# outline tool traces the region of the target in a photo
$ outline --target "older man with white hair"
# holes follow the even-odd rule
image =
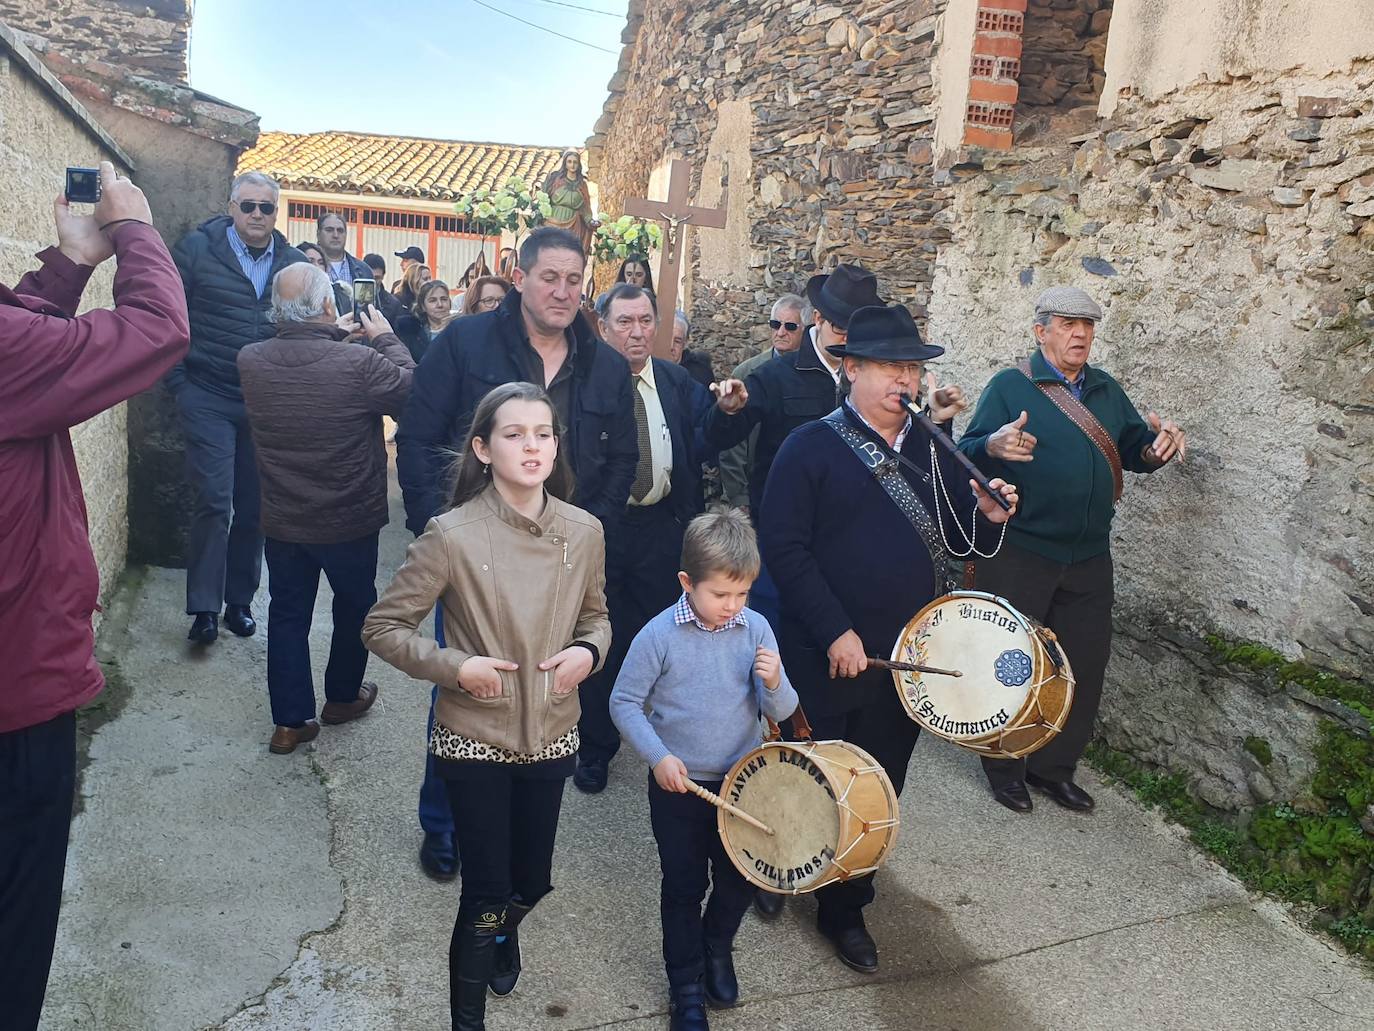
[[[1095,806],[1092,797],[1074,782],[1075,768],[1092,735],[1111,647],[1113,588],[1110,529],[1123,486],[1123,470],[1150,474],[1185,452],[1184,431],[1151,411],[1144,419],[1113,376],[1087,363],[1102,309],[1083,289],[1056,286],[1041,293],[1036,303],[1033,331],[1036,348],[1015,367],[999,371],[987,385],[959,447],[988,475],[1017,478],[1026,499],[1022,512],[1009,524],[1004,546],[995,558],[977,563],[976,587],[1008,599],[1019,611],[1051,628],[1064,648],[1076,678],[1072,710],[1062,731],[1049,743],[1023,760],[982,760],[996,801],[1017,813],[1032,811],[1027,783],[1066,809],[1085,812]]]
[[[731,374],[732,379],[744,381],[762,364],[780,355],[797,351],[806,334],[812,315],[809,303],[797,293],[786,293],[773,303],[768,324],[770,332],[770,346],[740,363]],[[749,478],[754,467],[754,453],[760,431],[756,425],[745,441],[720,453],[719,465],[723,495],[728,504],[748,511],[750,504]]]
[[[226,214],[214,216],[187,234],[172,252],[184,285],[191,329],[190,352],[165,380],[176,399],[184,435],[187,476],[196,493],[187,549],[186,613],[195,617],[187,638],[204,646],[217,640],[221,605],[226,626],[238,636],[251,636],[256,628],[250,606],[260,581],[263,540],[259,522],[259,486],[235,358],[244,346],[272,335],[269,288],[273,277],[284,267],[307,259],[274,228],[279,210],[279,188],[275,181],[261,172],[246,172],[233,179]]]
[[[374,603],[379,531],[388,523],[387,462],[381,416],[399,414],[409,395],[414,361],[383,316],[369,305],[357,312],[365,342],[353,342],[352,317],[337,318],[329,276],[308,262],[286,268],[273,279],[272,313],[278,335],[243,348],[236,359],[262,480],[262,521],[271,595],[268,624],[267,677],[274,725],[268,750],[283,755],[318,736],[309,637],[320,572],[328,578],[333,594],[333,632],[325,679],[325,703],[318,718],[327,725],[348,722],[368,712],[377,695],[376,685],[362,680],[368,656],[360,640],[363,619]]]

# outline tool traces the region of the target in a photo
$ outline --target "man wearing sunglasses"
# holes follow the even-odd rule
[[[240,348],[276,334],[269,317],[271,280],[282,267],[308,260],[274,229],[279,209],[279,189],[275,181],[260,172],[246,172],[232,180],[227,214],[214,216],[185,235],[172,254],[182,279],[190,318],[191,344],[187,358],[168,375],[167,382],[175,397],[185,439],[186,470],[195,498],[188,542],[186,612],[194,619],[187,639],[202,646],[217,640],[221,608],[225,626],[238,636],[251,636],[256,628],[250,605],[260,582],[263,542],[259,518],[259,482],[236,361]]]
[[[787,293],[773,303],[768,324],[770,332],[770,347],[740,363],[731,374],[731,378],[744,382],[756,368],[775,357],[794,352],[799,348],[805,333],[808,305],[804,298],[794,293]],[[754,464],[754,452],[759,433],[756,426],[746,441],[720,453],[719,461],[722,490],[727,504],[750,511],[749,476]]]

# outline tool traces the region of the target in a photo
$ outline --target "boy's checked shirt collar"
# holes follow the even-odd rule
[[[674,610],[674,623],[679,626],[694,622],[700,629],[712,633],[718,633],[736,627],[747,627],[747,621],[743,609],[719,628],[708,627],[703,623],[692,608],[688,596],[684,590]]]

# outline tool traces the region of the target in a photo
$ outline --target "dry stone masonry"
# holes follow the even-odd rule
[[[156,79],[183,81],[187,78],[186,56],[191,22],[191,0],[0,0],[0,20],[14,28],[57,44],[65,53],[128,68]]]
[[[933,260],[948,231],[932,218],[948,200],[932,180],[933,88],[930,64],[943,0],[862,0],[838,5],[771,1],[678,5],[635,0],[625,37],[627,44],[605,114],[589,144],[593,177],[600,183],[603,210],[618,214],[625,198],[641,196],[667,155],[689,158],[697,172],[693,195],[708,205],[727,198],[737,232],[694,234],[686,292],[695,321],[694,332],[722,370],[765,345],[767,309],[779,294],[800,289],[809,275],[840,260],[858,261],[879,270],[882,295],[907,303],[921,316],[929,302]]]

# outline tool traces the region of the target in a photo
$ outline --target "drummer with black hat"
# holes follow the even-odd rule
[[[822,417],[834,409],[840,380],[840,361],[831,352],[845,343],[847,328],[854,313],[865,306],[881,305],[875,275],[856,265],[839,264],[832,273],[813,276],[807,284],[807,295],[814,312],[814,324],[798,349],[764,362],[743,382],[731,378],[717,385],[718,402],[707,418],[704,431],[711,450],[725,450],[747,439],[755,426],[760,427],[752,469],[748,470],[750,509],[756,520],[766,481],[775,455],[788,435],[799,426]]]
[[[929,602],[949,589],[946,538],[961,545],[967,533],[984,552],[993,550],[1017,501],[1016,488],[997,478],[989,484],[1011,504],[1009,513],[983,494],[921,424],[914,422],[903,400],[924,397],[933,420],[944,428],[968,404],[959,386],[939,387],[924,363],[943,354],[943,348],[924,342],[908,310],[898,305],[862,307],[848,319],[846,345],[829,347],[839,360],[850,391],[838,409],[791,434],[776,455],[762,501],[759,524],[760,546],[781,598],[780,651],[816,739],[843,739],[873,754],[900,794],[919,728],[904,711],[889,673],[869,667],[867,656],[887,656],[908,619]],[[841,961],[867,974],[878,970],[877,948],[864,923],[863,910],[875,897],[872,874],[829,885],[818,892],[818,929],[834,942]]]

